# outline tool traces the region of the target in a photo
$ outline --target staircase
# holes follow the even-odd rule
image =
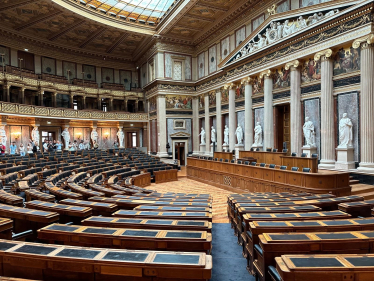
[[[374,185],[362,184],[361,184],[359,180],[353,179],[352,175],[350,178],[350,184],[352,188],[351,190],[351,194],[354,195],[358,195],[364,197],[365,200],[374,199]]]

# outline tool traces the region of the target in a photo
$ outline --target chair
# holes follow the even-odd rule
[[[250,151],[254,151],[254,148],[251,148]]]
[[[231,160],[230,163],[235,163],[235,160]]]
[[[223,159],[222,158],[218,161],[223,162]]]
[[[287,168],[287,166],[280,166],[280,170],[286,170]]]
[[[302,172],[309,172],[312,170],[309,168],[304,168],[303,167]]]
[[[282,151],[283,153],[287,153],[288,151],[288,149],[283,149]]]
[[[208,160],[212,160],[213,158],[212,157],[208,157]]]
[[[266,163],[260,163],[260,167],[265,167],[266,165]]]
[[[300,169],[297,167],[293,167],[292,166],[291,171],[298,171]]]
[[[272,148],[266,148],[266,152],[271,152],[272,150]]]
[[[249,161],[245,161],[244,164],[245,165],[249,165]]]
[[[260,151],[260,148],[256,148],[256,151]]]
[[[301,157],[307,157],[307,153],[303,153],[302,152]]]
[[[272,152],[278,152],[278,149],[273,149]]]
[[[225,159],[224,162],[229,162],[229,160],[227,159]]]
[[[310,156],[313,158],[318,158],[318,154],[315,153]]]
[[[242,164],[242,162],[243,161],[239,160],[238,159],[237,164]]]
[[[296,157],[297,155],[297,153],[296,152],[292,152],[291,155],[292,157]]]
[[[269,168],[275,168],[276,165],[275,164],[271,164],[270,163]]]
[[[214,161],[218,161],[218,158],[214,158]]]
[[[250,166],[251,165],[252,166],[256,166],[257,162],[251,162]]]

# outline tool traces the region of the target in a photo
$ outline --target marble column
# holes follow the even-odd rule
[[[195,155],[199,155],[200,153],[200,145],[199,130],[200,132],[199,123],[199,101],[198,96],[194,96],[192,100],[193,120],[193,154]]]
[[[124,111],[127,112],[128,110],[127,104],[128,100],[125,96],[124,103]]]
[[[70,94],[70,106],[73,110],[74,108],[74,95],[72,94]]]
[[[290,88],[290,124],[291,128],[290,135],[290,147],[288,148],[290,152],[296,152],[300,156],[302,152],[302,120],[301,115],[302,117],[301,110],[301,75],[300,68],[296,66],[291,66],[290,80],[291,85]],[[287,64],[286,69],[287,71]]]
[[[264,133],[263,132],[264,140],[263,142],[264,146],[264,151],[268,148],[274,148],[274,135],[273,104],[273,97],[272,93],[273,87],[273,83],[270,71],[266,74],[264,74],[264,129],[263,127]]]
[[[111,97],[109,100],[109,110],[107,111],[113,111],[113,100]]]
[[[165,95],[158,95],[157,100],[157,124],[158,130],[157,128],[158,136],[158,154],[156,154],[160,157],[168,157],[168,155],[166,147],[167,141],[167,133],[166,112],[166,108]]]
[[[149,143],[148,139],[149,139],[148,125],[147,123],[143,125],[143,145],[142,145],[143,147],[147,146],[147,154],[149,150],[150,151],[149,147]]]
[[[221,104],[221,91],[222,90],[218,89],[215,94],[216,94],[216,131],[217,139],[216,150],[217,152],[221,152],[222,150],[222,143],[223,145],[222,136],[222,123]]]
[[[253,91],[251,79],[249,77],[245,82],[245,89],[244,87],[245,93],[245,126],[244,130],[245,138],[245,151],[249,151],[253,143],[254,135],[253,137],[254,132],[253,123],[252,100],[252,95]]]
[[[235,132],[236,130],[236,121],[235,102],[235,91],[236,85],[231,85],[229,89],[229,149],[231,153],[235,148],[236,140]]]
[[[5,85],[3,87],[5,95],[4,100],[6,102],[10,102],[10,85],[3,84]]]
[[[97,98],[97,102],[98,110],[100,110],[101,112],[102,108],[101,103],[101,98],[99,95]]]
[[[57,92],[53,92],[55,93],[52,93],[52,105],[53,107],[57,107]]]
[[[25,104],[25,88],[20,88],[20,94],[19,101],[21,104]]]
[[[358,170],[374,173],[374,78],[374,44],[362,43],[361,46],[361,82],[360,87],[361,91],[360,96],[360,157],[361,162],[359,164]]]
[[[135,103],[135,112],[138,112],[139,111],[138,100],[136,100]]]
[[[333,63],[330,52],[325,54],[321,56],[321,147],[321,151],[320,162],[319,167],[324,168],[331,169],[335,169],[335,141],[334,118],[334,108],[333,85]]]
[[[86,109],[87,108],[86,103],[86,96],[84,96],[86,95],[82,96],[82,109]]]
[[[205,115],[205,124],[206,142],[206,155],[210,155],[210,146],[211,142],[210,133],[211,129],[210,127],[209,108],[209,96],[207,92],[206,94],[204,94]]]
[[[43,101],[44,91],[42,90],[39,91],[38,104],[39,106],[43,106]]]

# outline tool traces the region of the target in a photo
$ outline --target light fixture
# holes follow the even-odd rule
[[[27,52],[29,51],[27,48],[23,49]]]
[[[51,122],[49,121],[47,121],[47,124],[51,124]]]
[[[109,132],[106,132],[105,135],[105,136],[108,140],[109,134]]]
[[[138,65],[136,68],[137,69],[139,69]]]
[[[82,135],[82,133],[76,133],[77,138],[80,139]]]
[[[133,125],[134,124],[130,124],[131,128]]]
[[[13,132],[12,135],[13,135],[15,139],[17,139],[21,136],[21,132]]]

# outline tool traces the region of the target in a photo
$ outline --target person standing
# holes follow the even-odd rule
[[[79,148],[78,146],[79,150],[84,150],[85,146],[84,148],[84,143],[82,139],[79,144]]]
[[[17,147],[15,143],[16,142],[12,142],[12,144],[10,146],[10,155],[15,155],[16,153]]]
[[[21,142],[19,149],[20,156],[25,156],[25,148],[23,144]]]

